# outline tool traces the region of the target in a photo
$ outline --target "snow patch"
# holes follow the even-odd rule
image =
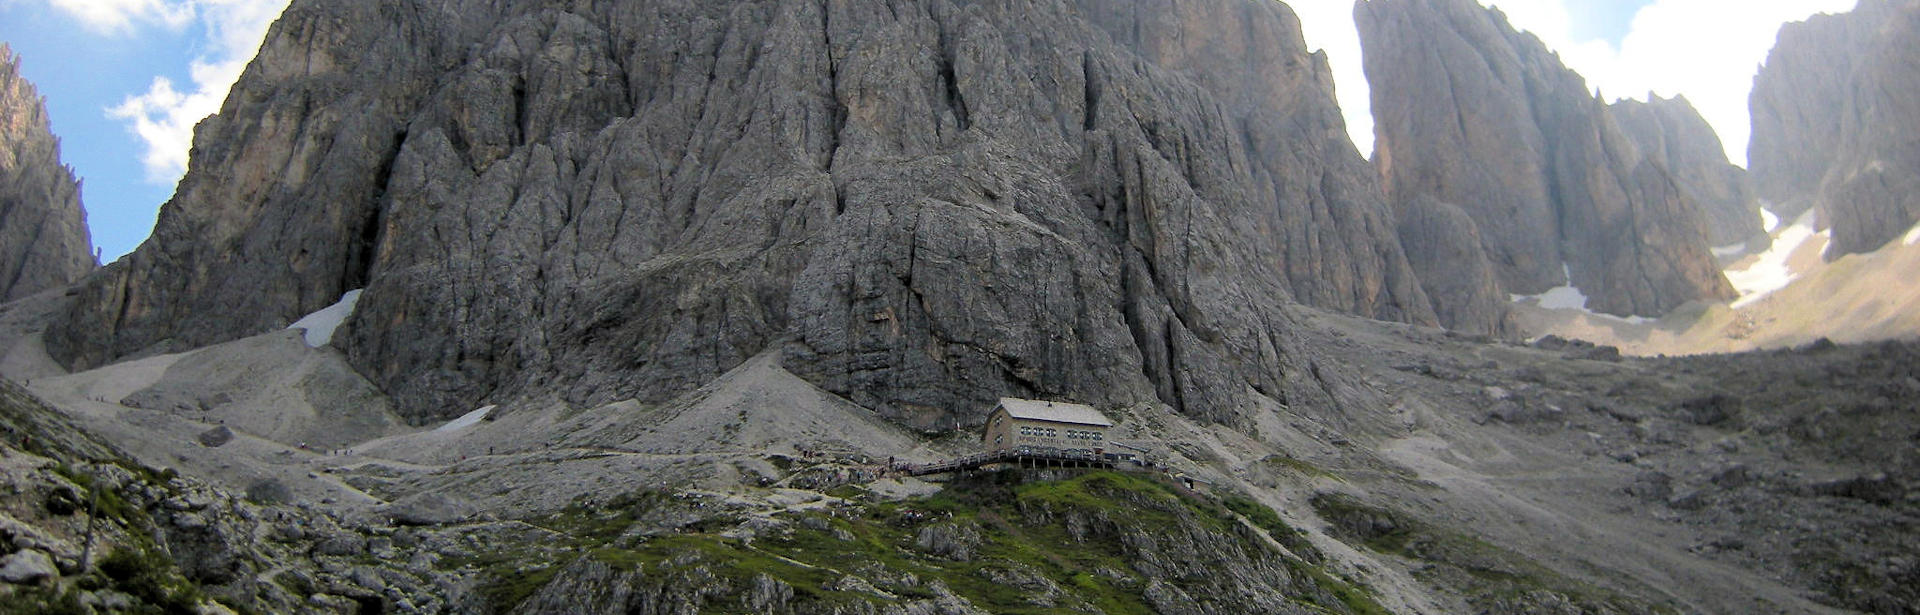
[[[1579,289],[1573,285],[1571,280],[1570,265],[1563,263],[1563,274],[1566,284],[1537,295],[1523,295],[1517,294],[1511,295],[1511,300],[1515,302],[1532,301],[1540,307],[1547,309],[1560,309],[1585,310],[1589,298]]]
[[[1911,246],[1920,243],[1920,224],[1916,224],[1903,238],[1903,245]]]
[[[1742,308],[1790,284],[1795,277],[1788,264],[1789,259],[1806,242],[1818,236],[1825,236],[1828,231],[1814,232],[1814,213],[1810,210],[1778,233],[1771,248],[1760,255],[1754,263],[1744,269],[1726,271],[1726,276],[1741,296],[1732,303],[1732,308]]]
[[[445,433],[459,431],[477,424],[485,419],[496,407],[495,405],[488,405],[477,409],[434,429],[433,433]]]
[[[1711,249],[1712,254],[1718,258],[1722,258],[1739,255],[1745,252],[1747,247],[1745,243],[1740,243],[1727,246],[1713,247]]]
[[[1780,218],[1776,215],[1764,208],[1760,208],[1760,214],[1763,228],[1765,232],[1772,233],[1779,229],[1781,222]]]
[[[1522,295],[1516,294],[1509,296],[1514,303],[1531,302],[1542,308],[1552,310],[1569,310],[1582,312],[1589,315],[1618,320],[1634,324],[1642,324],[1652,322],[1658,319],[1634,316],[1624,318],[1608,314],[1596,313],[1587,308],[1589,299],[1580,289],[1573,285],[1571,278],[1570,265],[1563,263],[1563,274],[1566,284],[1537,295]]]
[[[357,289],[345,293],[338,302],[304,317],[290,325],[287,329],[303,329],[305,341],[308,346],[316,348],[329,344],[337,328],[355,309],[362,290]]]

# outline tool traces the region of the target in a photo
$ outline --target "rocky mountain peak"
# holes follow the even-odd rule
[[[1851,13],[1819,16],[1785,26],[1757,79],[1750,101],[1755,129],[1748,156],[1758,190],[1777,214],[1789,219],[1814,208],[1834,233],[1828,257],[1876,250],[1920,222],[1920,148],[1913,141],[1920,104],[1912,94],[1920,85],[1920,72],[1911,61],[1920,51],[1920,2],[1909,0],[1863,0]]]
[[[1759,203],[1746,170],[1734,165],[1727,159],[1722,142],[1712,127],[1684,96],[1666,98],[1650,93],[1646,101],[1627,99],[1610,104],[1609,110],[1619,125],[1643,153],[1670,170],[1688,198],[1699,207],[1705,220],[1708,239],[1715,246],[1740,244],[1763,237]]]
[[[20,75],[20,58],[5,44],[0,42],[0,299],[12,300],[71,283],[96,266],[81,200],[79,183],[59,158],[59,140],[52,134],[44,100],[33,85]]]
[[[53,356],[79,367],[143,352],[193,347],[279,327],[365,286],[356,311],[332,342],[416,420],[459,415],[491,398],[554,397],[573,403],[659,399],[697,387],[751,357],[778,350],[792,372],[906,423],[927,428],[969,423],[979,403],[1008,393],[1118,405],[1159,400],[1198,415],[1230,421],[1244,408],[1323,396],[1307,361],[1291,354],[1288,300],[1383,319],[1432,324],[1437,317],[1393,233],[1394,217],[1372,171],[1346,140],[1324,57],[1307,53],[1296,17],[1281,3],[1057,0],[1009,5],[938,0],[893,3],[732,1],[692,3],[298,0],[289,7],[219,113],[199,127],[191,169],[145,247],[91,279],[47,338]]]
[[[1569,69],[1533,35],[1516,32],[1500,13],[1466,0],[1366,0],[1355,6],[1376,119],[1376,162],[1396,202],[1424,196],[1461,208],[1474,223],[1502,289],[1513,294],[1531,294],[1570,284],[1585,291],[1594,310],[1620,315],[1658,315],[1691,300],[1730,298],[1733,290],[1711,260],[1704,220],[1674,171],[1642,153],[1580,76]]]

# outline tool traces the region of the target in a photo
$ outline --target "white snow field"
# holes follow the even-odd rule
[[[345,293],[338,302],[304,317],[292,324],[288,329],[305,329],[305,340],[308,346],[317,348],[329,344],[336,329],[353,311],[363,290],[357,289]]]

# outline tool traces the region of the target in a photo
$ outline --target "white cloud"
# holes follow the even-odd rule
[[[1617,49],[1606,48],[1600,53],[1562,53],[1570,65],[1609,96],[1644,97],[1650,92],[1666,97],[1685,95],[1720,135],[1731,160],[1744,166],[1751,127],[1748,100],[1755,75],[1773,46],[1780,27],[1787,22],[1803,20],[1817,13],[1851,11],[1856,0],[1657,0],[1638,11],[1629,30]]]
[[[1747,100],[1755,74],[1771,48],[1780,25],[1819,13],[1851,11],[1856,0],[1656,0],[1637,11],[1629,31],[1617,46],[1606,41],[1575,38],[1572,13],[1567,7],[1575,3],[1614,2],[1618,0],[1479,0],[1484,4],[1502,9],[1516,28],[1532,32],[1609,98],[1685,95],[1719,133],[1732,161],[1744,165],[1751,128]],[[1328,49],[1335,71],[1340,103],[1348,119],[1349,131],[1362,152],[1372,151],[1372,119],[1350,0],[1294,0],[1290,3],[1302,17],[1310,47]]]
[[[154,23],[174,28],[186,25],[192,19],[192,8],[189,3],[172,0],[47,0],[53,7],[74,17],[89,29],[105,34],[130,34],[137,24]]]
[[[170,186],[185,172],[194,124],[217,111],[232,85],[256,53],[272,21],[284,10],[289,0],[46,0],[51,6],[74,17],[89,29],[111,36],[134,35],[143,27],[158,27],[176,31],[189,28],[201,38],[193,47],[201,51],[188,62],[189,83],[179,84],[165,77],[155,77],[145,93],[128,96],[121,104],[105,110],[109,118],[121,121],[146,145],[142,159],[149,181]]]
[[[1363,154],[1370,155],[1373,144],[1373,120],[1371,114],[1370,92],[1364,77],[1360,40],[1353,21],[1354,2],[1350,0],[1293,0],[1288,3],[1302,20],[1305,39],[1309,48],[1325,50],[1336,79],[1337,101],[1345,116],[1349,135]]]

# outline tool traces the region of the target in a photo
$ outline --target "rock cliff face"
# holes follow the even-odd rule
[[[4,44],[0,44],[0,300],[12,300],[73,282],[94,268],[95,262],[79,194],[79,185],[69,169],[60,162],[58,140],[52,135],[43,100],[19,72],[20,59]]]
[[[1620,126],[1644,154],[1671,171],[1687,197],[1700,208],[1707,225],[1708,238],[1714,246],[1738,244],[1764,237],[1758,203],[1747,171],[1728,162],[1721,139],[1685,97],[1666,98],[1650,95],[1648,101],[1624,100],[1611,104],[1609,109]]]
[[[1784,27],[1757,80],[1751,101],[1755,132],[1748,156],[1760,193],[1786,217],[1817,207],[1834,232],[1829,257],[1876,250],[1920,221],[1920,143],[1913,139],[1920,129],[1920,101],[1912,94],[1920,85],[1920,69],[1912,61],[1920,52],[1920,2],[1909,0],[1863,0],[1853,12],[1841,15],[1824,15]]]
[[[1305,51],[1297,19],[1279,2],[1043,1],[570,3],[359,0],[293,3],[218,115],[199,127],[192,168],[145,248],[93,278],[47,339],[56,358],[78,367],[157,349],[195,346],[281,326],[364,285],[357,311],[334,341],[413,418],[455,416],[488,399],[551,394],[572,402],[659,398],[695,387],[767,348],[783,345],[789,369],[910,424],[933,427],[977,421],[966,409],[1002,394],[1073,398],[1110,405],[1158,399],[1199,415],[1227,421],[1259,396],[1287,403],[1323,394],[1305,360],[1290,355],[1288,299],[1383,319],[1434,324],[1436,317],[1394,235],[1394,219],[1371,171],[1345,140],[1325,58]]]
[[[1614,314],[1659,315],[1689,300],[1731,297],[1732,289],[1712,262],[1701,216],[1672,172],[1657,161],[1641,154],[1580,76],[1565,68],[1536,38],[1516,32],[1501,14],[1465,0],[1367,0],[1355,6],[1376,118],[1376,161],[1392,198],[1402,202],[1424,195],[1461,207],[1472,220],[1504,290],[1532,294],[1571,282],[1592,298],[1589,308]]]
[[[1440,201],[1428,195],[1417,195],[1396,204],[1399,236],[1417,273],[1443,324],[1456,331],[1491,334],[1507,332],[1508,296],[1501,292],[1496,270],[1487,257],[1481,237],[1471,217],[1458,206]]]

